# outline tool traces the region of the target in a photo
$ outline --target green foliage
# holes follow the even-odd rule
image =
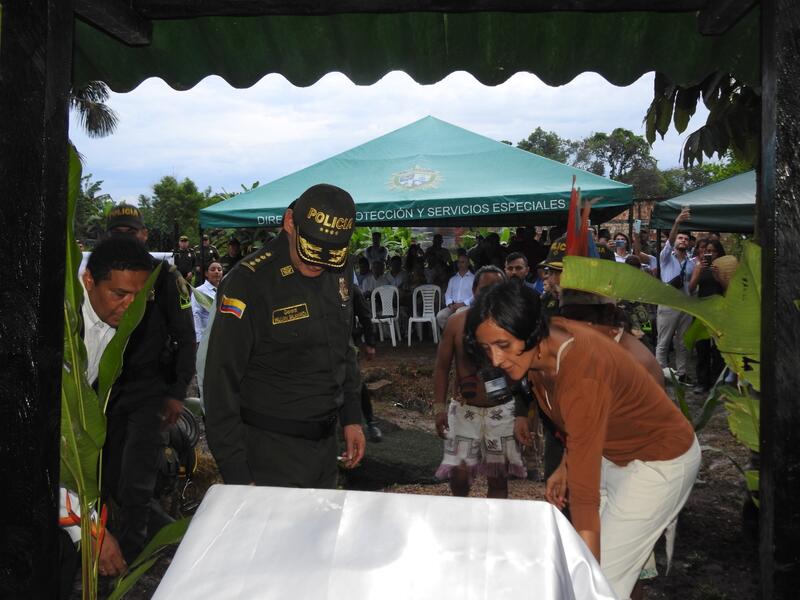
[[[650,152],[650,147],[646,140],[630,131],[622,128],[616,128],[609,134],[602,132],[598,132],[579,142],[573,166],[585,169],[598,174],[607,174],[610,178],[621,181],[634,170],[654,168],[656,163]]]
[[[108,212],[113,205],[110,195],[101,192],[103,181],[92,181],[92,175],[88,174],[81,178],[76,200],[74,220],[74,233],[77,239],[99,238],[105,230],[105,218]]]
[[[705,186],[715,181],[714,176],[714,168],[717,165],[713,163],[707,163],[702,165],[697,165],[687,168],[675,168],[666,170],[661,172],[665,184],[664,197],[671,198]]]
[[[692,298],[638,270],[607,261],[580,257],[566,257],[561,281],[562,287],[592,292],[622,299],[668,306],[694,315],[705,327],[713,338],[727,365],[739,378],[740,384],[738,388],[717,383],[705,403],[700,418],[692,424],[698,429],[705,425],[719,402],[724,400],[730,429],[737,439],[753,451],[758,451],[759,435],[759,403],[757,395],[750,393],[750,388],[758,392],[760,384],[760,367],[761,250],[753,242],[745,242],[742,258],[724,296],[714,296],[707,298]],[[691,421],[688,406],[681,396],[683,387],[677,386],[676,391],[681,408]],[[737,465],[751,487],[757,481]]]
[[[518,142],[516,147],[529,152],[563,163],[567,164],[574,151],[573,142],[566,138],[562,138],[554,132],[550,131],[544,131],[541,127],[537,127],[527,138]]]
[[[225,194],[212,195],[210,187],[200,191],[191,179],[185,178],[179,182],[174,176],[165,176],[158,183],[154,184],[152,196],[140,195],[138,201],[143,218],[151,233],[152,238],[156,232],[164,239],[172,239],[175,224],[177,223],[179,235],[187,235],[190,239],[190,243],[195,245],[199,243],[199,211],[225,199]]]
[[[99,138],[111,135],[114,131],[118,123],[118,118],[116,114],[106,103],[109,96],[109,88],[103,81],[91,81],[80,87],[71,89],[69,98],[70,106],[77,114],[81,125],[89,137]]]
[[[627,300],[669,306],[693,315],[702,321],[713,337],[728,366],[742,379],[748,381],[757,391],[759,386],[761,273],[760,248],[753,243],[746,241],[742,258],[725,295],[706,298],[693,298],[636,269],[631,269],[623,264],[581,257],[565,257],[565,269],[561,281],[563,287],[583,290]]]
[[[83,299],[83,288],[77,278],[81,257],[72,228],[82,180],[79,158],[74,148],[70,147],[67,206],[67,234],[64,307],[64,350],[62,367],[61,412],[60,483],[78,494],[81,514],[81,557],[84,598],[97,598],[97,557],[93,556],[92,527],[100,528],[98,521],[100,492],[100,458],[106,435],[105,407],[111,387],[121,368],[123,354],[129,335],[139,322],[145,310],[147,296],[158,271],[152,274],[124,315],[114,336],[102,355],[99,367],[99,392],[95,394],[86,377],[87,354],[81,333],[81,308]]]
[[[398,255],[405,256],[412,237],[411,227],[356,227],[350,241],[350,251],[354,254],[358,254],[372,244],[372,235],[375,231],[381,233],[381,245],[385,246],[389,252],[389,256]]]
[[[190,518],[184,518],[168,524],[160,529],[130,566],[128,572],[122,575],[116,580],[113,592],[108,596],[108,600],[118,600],[124,597],[141,577],[155,562],[168,547],[180,542],[188,529]]]
[[[701,97],[709,112],[706,123],[687,137],[683,150],[683,167],[690,167],[696,162],[701,165],[705,157],[710,158],[716,153],[720,159],[730,152],[741,162],[751,168],[759,161],[760,123],[760,91],[739,82],[731,75],[719,73],[711,74],[697,86],[683,87],[676,85],[661,73],[656,73],[654,87],[654,98],[645,116],[647,142],[654,143],[657,132],[663,138],[672,123],[680,134],[684,131],[696,110],[697,103]]]

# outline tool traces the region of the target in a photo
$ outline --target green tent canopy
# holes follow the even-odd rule
[[[370,85],[391,71],[405,71],[418,83],[433,83],[456,71],[468,71],[485,85],[497,85],[519,72],[532,72],[550,86],[564,85],[582,72],[598,72],[615,85],[630,85],[646,72],[660,72],[681,85],[696,85],[711,73],[735,73],[738,79],[752,86],[759,85],[759,10],[757,6],[722,35],[705,35],[698,26],[699,1],[680,11],[680,2],[640,1],[642,11],[635,11],[635,2],[624,2],[629,11],[614,11],[614,2],[519,2],[520,9],[497,12],[403,12],[412,6],[434,11],[442,2],[296,2],[296,14],[257,15],[259,2],[265,14],[273,5],[283,4],[285,13],[291,13],[293,2],[129,0],[128,4],[153,24],[150,44],[132,47],[78,19],[75,24],[75,47],[73,59],[73,82],[77,87],[91,80],[103,80],[116,92],[129,91],[149,77],[159,77],[177,90],[189,89],[208,75],[218,75],[237,88],[249,87],[269,73],[280,73],[296,86],[310,86],[328,72],[341,71],[358,85]],[[541,10],[560,5],[583,5],[586,12]],[[478,4],[490,9],[501,2],[464,2],[463,11],[473,11]],[[97,0],[101,13],[116,14]],[[720,14],[735,12],[723,3]],[[675,7],[675,12],[663,10],[669,4]]]
[[[597,198],[592,214],[595,221],[609,219],[629,206],[632,199],[631,186],[541,157],[428,116],[402,128],[267,184],[202,210],[200,214],[201,226],[205,228],[267,227],[280,225],[285,208],[307,188],[318,183],[334,184],[350,192],[356,201],[358,225],[416,226],[490,226],[536,224],[545,225],[563,222],[568,211],[573,175],[585,198]]]
[[[682,229],[694,231],[702,230],[711,231],[752,233],[754,229],[756,190],[756,178],[755,171],[749,171],[729,178],[660,203],[654,208],[650,224],[651,228],[670,229],[682,206],[689,206],[691,210],[691,218]]]

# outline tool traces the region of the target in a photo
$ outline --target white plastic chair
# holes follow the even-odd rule
[[[432,328],[433,339],[438,344],[439,339],[438,334],[438,327],[436,319],[437,312],[440,310],[441,298],[441,290],[439,286],[431,284],[417,286],[413,292],[413,312],[411,317],[408,322],[408,346],[411,347],[411,332],[412,324],[416,322],[418,338],[422,341],[422,324],[429,323]]]
[[[399,291],[396,286],[382,285],[373,290],[370,296],[372,316],[373,314],[372,323],[378,324],[378,328],[380,341],[383,341],[383,325],[388,325],[393,348],[396,347],[397,339],[401,339],[401,334],[399,324]],[[380,310],[378,310],[376,300],[380,297]]]

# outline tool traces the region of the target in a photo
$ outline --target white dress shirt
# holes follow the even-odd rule
[[[445,295],[445,305],[449,305],[455,302],[463,303],[468,306],[471,304],[473,299],[472,286],[474,278],[474,274],[468,271],[463,276],[458,273],[450,278]]]
[[[191,301],[196,335],[196,342],[199,343],[207,326],[209,317],[209,311],[200,304],[193,293],[191,297]],[[197,287],[196,290],[210,297],[212,301],[216,299],[217,288],[212,285],[207,279],[203,284]]]
[[[390,271],[384,274],[384,278],[386,279],[388,285],[392,285],[399,288],[403,286],[407,279],[405,271],[401,270],[396,275],[392,275]]]
[[[83,326],[84,333],[83,338],[87,353],[87,379],[91,386],[98,377],[99,365],[103,352],[117,330],[102,321],[98,316],[92,306],[87,292],[84,286],[84,298],[82,306]],[[80,280],[82,287],[84,281]]]
[[[675,254],[668,239],[660,253],[660,275],[662,282],[668,283],[678,275],[684,267],[684,262],[679,260]],[[694,261],[687,255],[685,259],[684,280],[683,290],[685,294],[689,294],[688,288],[690,277],[694,269],[695,265]]]

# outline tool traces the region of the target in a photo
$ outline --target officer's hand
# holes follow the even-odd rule
[[[166,397],[165,402],[164,409],[162,413],[162,417],[165,424],[168,425],[174,424],[177,420],[183,409],[184,404],[179,400],[170,397]]]
[[[449,428],[447,415],[447,411],[443,410],[436,413],[435,418],[435,424],[438,435],[443,439],[446,439],[447,435],[446,431],[447,432]]]
[[[360,424],[353,424],[343,426],[343,434],[346,446],[346,450],[342,464],[343,467],[349,469],[355,468],[363,458],[365,449],[365,437],[362,428]]]
[[[365,345],[366,356],[367,360],[373,360],[376,354],[376,350],[374,346]]]
[[[127,565],[124,559],[119,545],[115,537],[106,529],[100,550],[98,570],[100,575],[114,577],[124,573],[127,569]]]

